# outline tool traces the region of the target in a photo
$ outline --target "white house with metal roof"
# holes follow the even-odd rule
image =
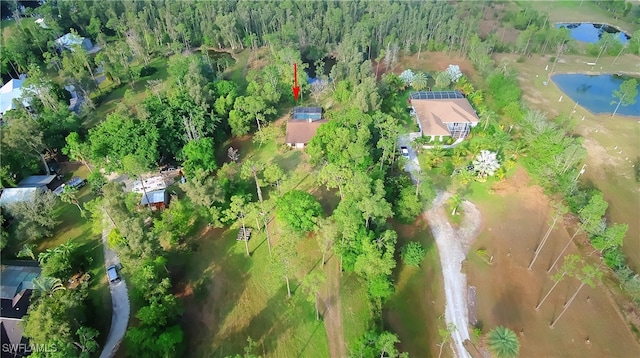
[[[23,84],[26,78],[26,74],[21,74],[18,79],[12,79],[0,88],[0,119],[8,111],[16,108],[14,100],[22,101],[23,106],[28,107],[31,105],[26,99],[22,98],[23,94]]]

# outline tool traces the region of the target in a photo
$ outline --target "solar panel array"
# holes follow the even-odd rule
[[[322,113],[322,108],[320,107],[295,107],[294,110],[294,114],[296,114],[301,113],[299,114],[306,113]]]
[[[293,119],[298,120],[311,120],[313,121],[322,119],[322,107],[295,107],[293,111]]]
[[[418,92],[410,92],[410,99],[449,99],[464,98],[463,94],[458,91],[422,91]]]

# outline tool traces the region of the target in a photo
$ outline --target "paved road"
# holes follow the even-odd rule
[[[99,358],[110,358],[116,353],[121,342],[125,335],[128,324],[130,313],[130,304],[128,296],[128,292],[126,284],[123,278],[119,283],[114,284],[110,284],[110,289],[112,301],[112,317],[110,330],[102,352]],[[107,240],[108,230],[103,230],[102,237],[104,248],[105,264],[105,268],[113,264],[120,265],[118,255],[112,250],[108,248]]]

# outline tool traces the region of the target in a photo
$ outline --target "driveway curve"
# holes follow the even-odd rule
[[[459,230],[454,229],[448,221],[445,204],[450,194],[441,192],[437,196],[431,209],[422,214],[428,222],[437,246],[441,263],[444,282],[446,304],[445,309],[445,320],[448,327],[451,323],[456,326],[452,334],[455,356],[462,358],[472,358],[464,346],[464,342],[469,339],[468,321],[468,303],[466,275],[461,272],[462,264],[471,245],[480,230],[480,213],[472,203],[465,201],[461,205],[465,216]]]
[[[128,296],[128,292],[126,283],[123,279],[116,284],[110,283],[110,290],[112,301],[112,317],[110,329],[102,352],[99,358],[110,358],[114,356],[118,349],[121,342],[125,335],[128,324],[130,313],[130,304]],[[119,258],[115,252],[108,248],[107,238],[108,230],[103,230],[102,237],[104,250],[105,264],[105,268],[113,264],[120,266]]]

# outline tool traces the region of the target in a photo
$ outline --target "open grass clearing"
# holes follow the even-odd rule
[[[194,249],[193,253],[182,253],[172,262],[181,267],[179,274],[184,285],[178,295],[184,299],[186,310],[184,317],[186,337],[192,355],[199,356],[223,357],[242,352],[248,336],[257,342],[256,353],[268,357],[297,356],[329,356],[329,346],[323,321],[316,321],[313,304],[307,301],[307,296],[299,287],[302,278],[313,270],[319,270],[321,257],[315,238],[311,235],[300,238],[295,259],[295,273],[290,277],[293,297],[287,298],[285,279],[276,273],[271,262],[264,233],[255,229],[249,244],[252,254],[250,258],[246,257],[244,243],[235,241],[238,228],[212,229],[202,224],[197,234],[190,240]],[[278,150],[282,137],[259,145],[245,139],[231,141],[222,147],[231,145],[239,150],[241,161],[250,158],[257,161],[277,163],[288,175],[288,179],[280,185],[283,192],[291,189],[308,190],[318,195],[324,207],[330,210],[335,206],[331,193],[326,193],[319,189],[301,151],[290,150],[282,151]],[[271,220],[270,229],[272,243],[277,243],[277,223]],[[265,200],[269,200],[271,194],[276,188],[263,188]],[[267,208],[274,204],[265,202]],[[256,224],[247,222],[250,227]]]
[[[586,184],[594,186],[603,192],[605,199],[609,202],[608,219],[614,222],[625,223],[629,226],[623,249],[631,265],[637,272],[640,268],[640,221],[637,214],[640,210],[640,192],[632,165],[636,165],[640,154],[640,117],[631,117],[617,116],[613,118],[609,115],[594,115],[570,99],[551,81],[546,87],[542,82],[547,80],[548,72],[544,70],[547,64],[551,67],[548,56],[534,56],[527,58],[525,62],[517,63],[515,55],[500,55],[495,57],[498,62],[507,61],[517,69],[520,85],[523,91],[523,98],[532,107],[549,113],[550,117],[562,114],[571,116],[576,123],[574,132],[585,138],[584,145],[588,152],[586,173],[583,178]],[[601,57],[595,70],[585,64],[595,59],[586,56],[574,55],[564,55],[562,63],[558,63],[555,69],[555,73],[616,73],[618,68],[625,68],[627,72],[640,76],[640,63],[637,56],[629,55],[621,56],[615,65],[611,65],[613,57]],[[562,101],[558,102],[561,95]]]
[[[426,248],[427,253],[419,268],[404,265],[399,255],[397,255],[398,264],[395,270],[395,293],[385,305],[383,316],[386,328],[398,334],[400,341],[400,351],[408,352],[411,357],[437,357],[441,340],[437,329],[446,327],[443,314],[445,302],[441,268],[437,250],[428,226],[421,215],[412,225],[405,225],[394,223],[394,227],[398,234],[398,248],[410,241],[418,241]],[[453,354],[447,343],[443,349],[445,357]]]
[[[594,289],[585,287],[553,330],[548,327],[551,320],[559,314],[565,301],[572,295],[579,284],[576,279],[567,279],[558,286],[538,312],[533,308],[554,283],[545,272],[571,235],[562,224],[558,224],[531,271],[527,270],[535,248],[548,226],[550,204],[539,187],[529,185],[528,175],[520,168],[514,176],[493,186],[495,195],[489,200],[473,200],[482,213],[484,228],[473,247],[464,266],[469,284],[476,287],[477,293],[476,308],[479,325],[483,327],[483,333],[498,325],[509,327],[519,335],[521,345],[520,354],[524,357],[553,356],[637,356],[640,352],[640,346],[609,295],[607,288],[599,286]],[[475,253],[478,249],[486,249],[488,255],[495,258],[490,266]],[[590,251],[589,246],[581,250],[573,244],[569,252]],[[577,246],[584,246],[580,239]]]

